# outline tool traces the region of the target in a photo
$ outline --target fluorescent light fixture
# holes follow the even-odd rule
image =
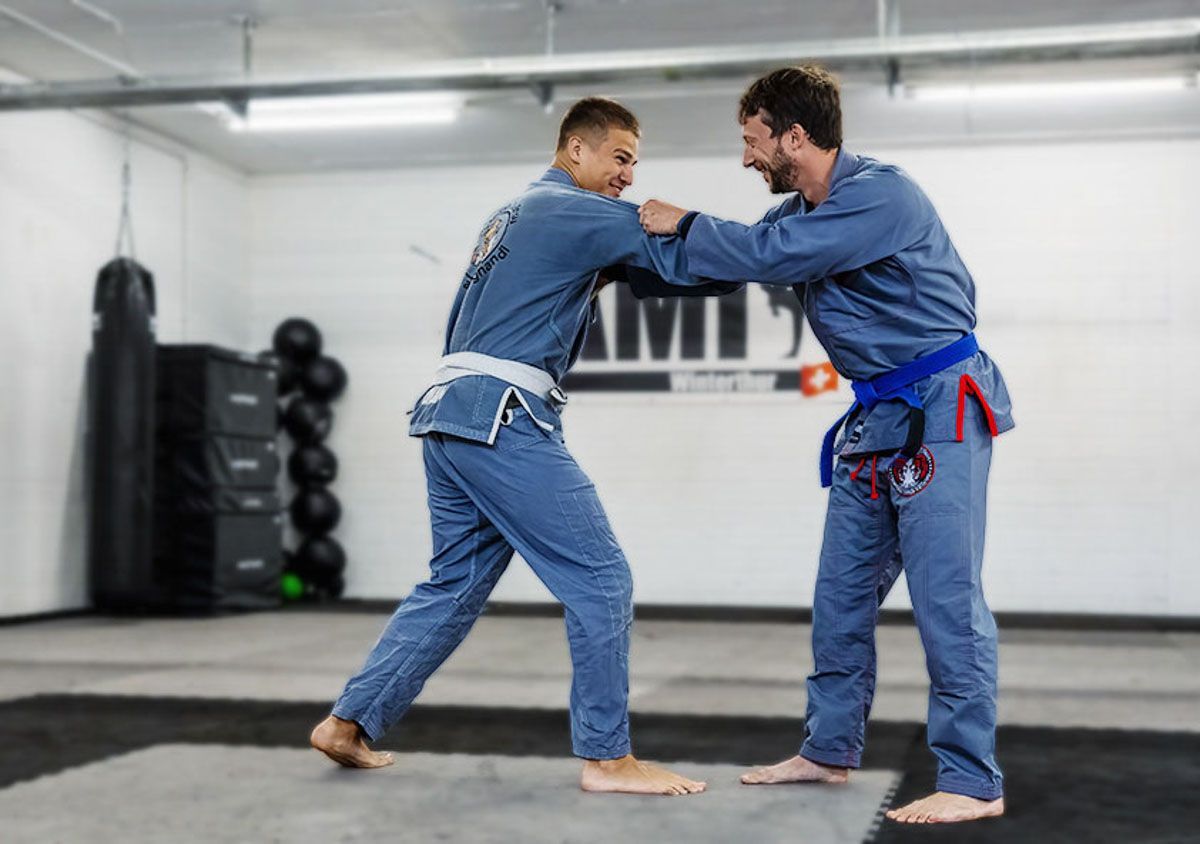
[[[1007,100],[1043,99],[1170,92],[1197,87],[1196,77],[1179,75],[1175,76],[1101,80],[1084,80],[1057,82],[987,83],[963,85],[914,85],[906,88],[906,96],[912,99],[929,101],[974,99]]]
[[[459,116],[464,101],[461,94],[432,92],[404,94],[360,94],[314,97],[274,98],[250,101],[245,117],[227,116],[222,120],[230,131],[247,132],[326,131],[350,129],[424,125],[443,125],[453,123]]]

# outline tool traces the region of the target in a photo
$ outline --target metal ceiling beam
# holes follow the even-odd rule
[[[1166,55],[1196,52],[1200,45],[1200,18],[1183,18],[1153,22],[930,35],[905,35],[813,42],[790,42],[737,46],[504,57],[416,65],[382,77],[247,82],[244,78],[194,79],[108,79],[77,82],[0,85],[0,111],[76,108],[112,108],[287,97],[421,91],[523,89],[541,85],[588,85],[630,80],[663,80],[742,77],[799,60],[817,60],[838,70],[877,69],[892,62],[1037,61]]]
[[[140,76],[140,72],[129,64],[104,53],[6,5],[0,5],[0,16],[8,18],[28,28],[61,45],[118,71],[125,76],[136,77]],[[115,21],[118,32],[122,32],[119,21]],[[89,7],[89,11],[93,11],[96,7]],[[75,4],[83,9],[83,5]]]

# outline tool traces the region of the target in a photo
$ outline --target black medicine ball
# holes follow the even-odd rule
[[[322,341],[321,333],[314,324],[306,319],[294,317],[284,320],[276,329],[273,336],[273,348],[280,356],[298,363],[306,362],[320,356]]]
[[[289,476],[296,485],[303,486],[324,485],[330,483],[336,478],[338,470],[338,461],[333,452],[321,445],[306,445],[293,450],[287,464]]]
[[[290,358],[278,357],[278,363],[277,378],[278,394],[282,396],[292,393],[298,387],[300,373],[296,364]]]
[[[283,426],[296,442],[308,444],[316,443],[326,438],[331,430],[333,422],[333,414],[328,405],[303,397],[296,397],[289,403],[283,415]]]
[[[330,537],[314,537],[304,541],[297,550],[295,556],[295,568],[304,577],[318,585],[328,587],[335,580],[340,578],[346,564],[346,557],[344,549],[336,540]]]
[[[324,488],[308,488],[300,491],[292,501],[289,510],[292,522],[299,531],[310,536],[322,536],[336,527],[341,517],[341,507],[336,497]],[[301,551],[297,551],[297,559],[300,559]]]
[[[338,575],[323,583],[320,587],[329,598],[339,598],[343,594],[345,586],[345,581],[343,575]]]
[[[309,361],[303,368],[300,374],[300,385],[306,395],[317,400],[328,402],[338,398],[346,388],[348,379],[345,369],[334,357],[322,356]]]

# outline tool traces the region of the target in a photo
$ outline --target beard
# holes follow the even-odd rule
[[[781,144],[775,150],[765,169],[768,176],[770,192],[774,194],[780,194],[792,192],[796,189],[794,186],[797,168],[796,164],[784,154]]]

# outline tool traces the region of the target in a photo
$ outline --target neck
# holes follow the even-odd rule
[[[811,159],[800,166],[795,186],[809,204],[815,207],[827,198],[829,192],[832,174],[836,161],[838,148],[830,150],[816,150]]]
[[[556,154],[552,162],[552,166],[563,170],[569,174],[577,187],[580,184],[578,174],[574,164],[562,154]]]

